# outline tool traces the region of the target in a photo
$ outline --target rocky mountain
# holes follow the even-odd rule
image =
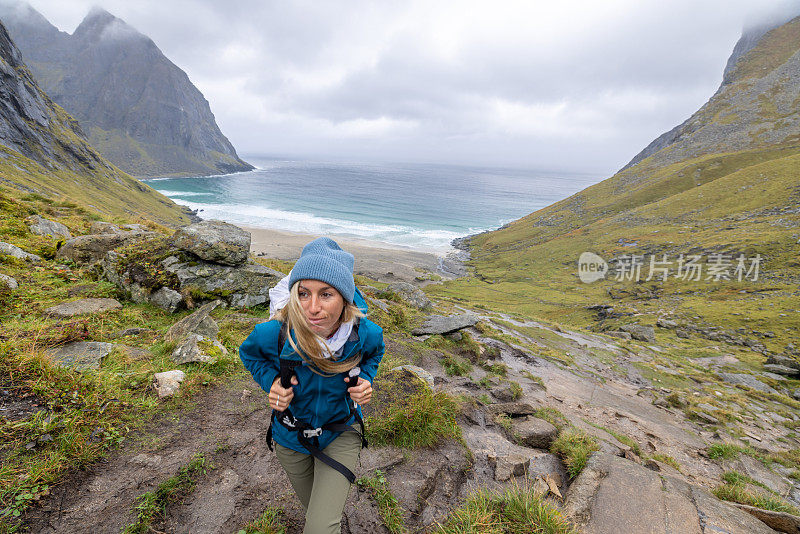
[[[660,136],[632,159],[623,169],[627,169],[649,157],[658,154],[652,164],[661,166],[702,154],[745,149],[796,141],[798,103],[794,98],[800,89],[800,80],[796,74],[800,59],[793,58],[800,35],[800,19],[794,19],[778,26],[762,25],[746,30],[734,48],[724,71],[722,84],[710,100],[686,121]]]
[[[35,78],[45,92],[78,120],[87,132],[90,142],[109,160],[123,170],[137,176],[205,175],[250,170],[251,166],[238,157],[234,148],[218,127],[207,101],[182,70],[165,57],[153,41],[118,18],[99,8],[93,8],[71,35],[60,31],[27,4],[5,4],[0,4],[0,15],[23,54]]]
[[[91,147],[77,122],[40,90],[23,60],[22,55],[11,39],[5,27],[0,24],[0,189],[12,190],[16,194],[23,191],[57,199],[66,196],[92,206],[97,211],[111,215],[144,216],[168,224],[179,224],[189,222],[190,218],[187,212],[159,193],[115,168]]]
[[[498,230],[474,236],[467,240],[478,281],[456,282],[441,291],[462,298],[480,299],[487,307],[584,325],[595,330],[613,330],[630,321],[652,325],[665,316],[685,319],[699,327],[731,332],[770,332],[757,365],[772,365],[800,336],[796,326],[796,284],[800,282],[797,248],[800,235],[800,17],[771,28],[744,34],[729,60],[722,85],[696,113],[671,131],[659,137],[616,174],[561,201],[512,222]],[[595,282],[586,284],[578,277],[578,261],[583,253],[592,253],[607,265]],[[689,255],[698,259],[700,271],[693,278],[686,277],[685,262]],[[756,268],[760,271],[756,278],[745,279],[736,267]],[[715,278],[714,261],[726,269]],[[624,262],[641,262],[626,273]],[[798,359],[793,353],[785,355],[789,363]],[[769,305],[761,301],[768,293]]]

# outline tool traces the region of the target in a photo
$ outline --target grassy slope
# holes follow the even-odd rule
[[[689,157],[667,164],[676,148],[671,145],[629,168],[566,199],[513,222],[503,228],[471,238],[473,277],[427,288],[433,294],[497,310],[583,326],[594,325],[593,313],[586,306],[602,303],[614,305],[619,311],[643,314],[632,320],[652,324],[658,315],[671,314],[700,323],[775,332],[776,337],[765,340],[767,347],[780,352],[786,343],[798,340],[798,244],[800,237],[800,148],[796,135],[788,135],[781,143],[760,146],[758,135],[751,136],[753,148]],[[666,255],[675,263],[680,254],[702,254],[705,261],[709,252],[743,253],[748,259],[758,252],[763,258],[759,281],[680,281],[673,276],[666,281],[651,280],[638,283],[608,279],[583,285],[577,277],[577,259],[583,251],[594,251],[606,260],[623,254]],[[723,98],[749,88],[753,77],[774,71],[798,50],[798,39],[787,39],[800,31],[800,18],[769,33],[738,65],[732,84],[695,115],[701,122],[732,121],[738,114]],[[766,117],[783,124],[787,116]],[[798,113],[796,100],[789,115]],[[770,109],[768,97],[761,111]]]
[[[83,170],[79,172],[64,168],[48,169],[16,152],[0,146],[0,189],[6,196],[19,198],[28,192],[52,199],[74,202],[94,212],[96,218],[130,220],[141,222],[148,219],[168,226],[179,226],[191,222],[187,210],[143,183],[117,169]]]
[[[137,141],[126,133],[117,129],[108,131],[92,125],[89,134],[90,141],[107,159],[136,176],[148,177],[157,176],[193,176],[228,172],[218,167],[222,165],[241,166],[240,162],[230,155],[210,150],[203,154],[190,154],[184,147],[148,144]],[[174,172],[176,168],[185,169],[181,172]]]

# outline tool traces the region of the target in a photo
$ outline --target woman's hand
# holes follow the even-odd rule
[[[357,385],[353,387],[348,388],[348,392],[353,400],[361,406],[370,402],[373,390],[370,382],[360,377],[359,378]]]
[[[280,377],[277,377],[271,387],[268,395],[269,403],[271,407],[280,411],[285,410],[289,405],[294,395],[293,388],[282,388],[280,381]],[[291,385],[298,385],[298,381],[296,376],[292,376],[291,381]]]

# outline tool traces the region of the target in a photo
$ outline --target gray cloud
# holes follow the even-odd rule
[[[150,0],[30,0],[31,4],[59,28],[71,32],[93,3],[101,6],[152,38],[171,60],[184,69],[209,100],[221,127],[240,152],[304,154],[362,159],[425,160],[547,168],[588,169],[606,174],[623,165],[654,137],[678,123],[703,104],[720,83],[723,67],[744,25],[800,11],[797,1],[749,2],[745,0],[678,1],[666,3],[623,0],[612,2],[454,2],[282,1]]]

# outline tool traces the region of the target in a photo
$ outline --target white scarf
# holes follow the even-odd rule
[[[334,334],[323,343],[321,339],[319,342],[324,357],[330,359],[335,353],[339,352],[349,338],[353,327],[353,321],[349,321],[341,324]],[[288,304],[289,298],[289,279],[291,275],[291,270],[288,275],[279,281],[273,288],[269,289],[270,307],[270,317]]]

